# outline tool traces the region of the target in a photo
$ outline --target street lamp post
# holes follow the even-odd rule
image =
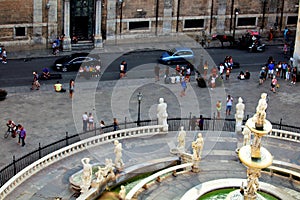
[[[141,122],[140,117],[140,106],[143,96],[140,92],[139,92],[137,96],[138,104],[138,115],[137,122],[137,126],[140,126],[140,120]]]
[[[123,13],[123,4],[124,0],[119,0],[118,3],[119,1],[120,11],[120,22],[119,27],[120,31],[119,29],[120,33],[120,37],[122,33],[122,19],[123,15],[122,17]]]
[[[235,39],[235,35],[236,23],[237,16],[239,13],[239,9],[237,8],[235,8],[234,17],[234,22],[233,26],[234,24],[233,29],[233,39]]]

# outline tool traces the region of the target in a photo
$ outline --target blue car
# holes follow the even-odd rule
[[[173,63],[186,63],[188,62],[193,63],[194,59],[194,53],[190,48],[178,47],[179,48],[174,48],[167,51],[162,54],[159,60],[160,63],[167,64],[169,65]]]

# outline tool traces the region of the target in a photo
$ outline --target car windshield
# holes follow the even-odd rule
[[[171,57],[176,51],[176,49],[174,47],[173,49],[169,49],[167,52]]]

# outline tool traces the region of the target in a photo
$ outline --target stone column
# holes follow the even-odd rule
[[[40,44],[44,43],[45,45],[46,40],[43,41],[42,34],[42,22],[43,11],[46,11],[44,7],[43,6],[43,0],[34,0],[33,3],[33,30],[32,39],[34,44]],[[40,25],[35,25],[38,24]]]
[[[107,31],[107,39],[115,39],[116,33],[116,21],[117,23],[116,14],[116,7],[117,1],[115,0],[108,0],[107,3]]]
[[[300,13],[300,9],[298,9],[298,14],[297,27],[295,39],[295,44],[293,57],[294,61],[293,66],[297,67],[298,73],[300,69],[299,70],[300,56],[300,19],[299,17]],[[299,4],[300,6],[300,3]]]
[[[227,0],[219,0],[219,3],[217,13],[217,22],[216,29],[217,33],[225,33],[225,26],[226,14],[227,4]]]
[[[172,27],[172,0],[164,0],[164,9],[163,14],[164,12],[163,21],[163,33],[171,33]]]
[[[57,1],[55,0],[48,0],[48,2],[50,6],[47,11],[48,11],[48,15],[47,30],[48,38],[47,44],[49,44],[54,41],[57,37],[59,37],[57,30]]]
[[[71,45],[70,30],[70,0],[65,0],[64,3],[64,33],[65,35],[63,45],[63,50],[66,51],[71,51],[72,49]]]
[[[101,19],[102,11],[102,4],[101,0],[96,0],[96,15],[95,13],[96,17],[95,28],[94,45],[95,48],[101,48],[103,47],[101,31],[101,25],[102,17]]]

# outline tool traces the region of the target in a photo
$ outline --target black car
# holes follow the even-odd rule
[[[92,65],[100,65],[100,58],[98,55],[86,53],[76,53],[57,59],[54,64],[54,69],[60,71],[64,72],[71,71],[76,71],[81,67],[79,66]]]

